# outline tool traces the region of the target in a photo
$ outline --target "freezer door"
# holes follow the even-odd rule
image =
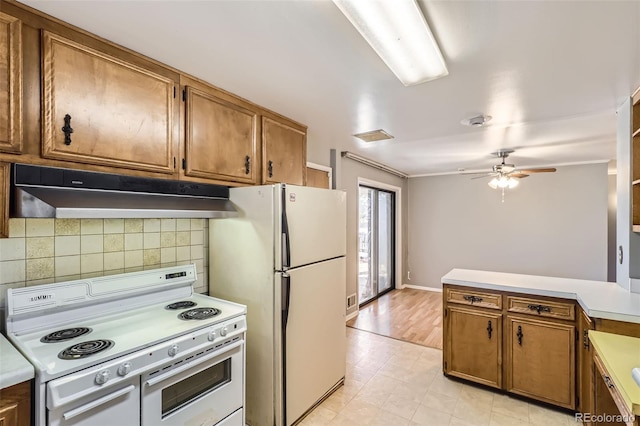
[[[343,191],[285,185],[284,188],[283,209],[286,216],[286,222],[283,226],[282,232],[287,232],[290,263],[287,265],[286,252],[282,264],[291,268],[341,256],[346,255],[346,193]]]
[[[285,389],[286,395],[286,425],[291,425],[318,402],[330,390],[344,379],[346,366],[345,284],[346,278],[346,259],[342,257],[299,268],[289,271],[289,308],[285,335],[286,343]]]

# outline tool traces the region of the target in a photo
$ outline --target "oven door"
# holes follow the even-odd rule
[[[141,426],[178,425],[208,426],[217,424],[238,410],[242,408],[244,396],[244,341],[241,340],[219,350],[195,359],[188,357],[176,360],[172,365],[180,367],[166,368],[166,372],[152,372],[142,375]]]

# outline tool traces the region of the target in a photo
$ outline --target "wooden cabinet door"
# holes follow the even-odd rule
[[[44,30],[43,35],[43,138],[42,155],[47,158],[157,172],[170,174],[174,172],[173,133],[174,83],[171,79]]]
[[[577,342],[578,354],[577,360],[578,370],[577,384],[578,394],[578,402],[577,411],[584,413],[593,413],[593,365],[591,347],[588,335],[588,331],[593,328],[593,323],[586,313],[580,309],[578,320],[578,335],[579,341]]]
[[[0,238],[5,238],[9,236],[9,211],[10,189],[10,164],[8,163],[0,162]]]
[[[204,178],[226,180],[249,183],[256,183],[258,174],[255,169],[259,166],[256,161],[257,143],[257,112],[218,97],[214,93],[210,93],[191,87],[186,87],[186,118],[185,175]]]
[[[506,390],[515,393],[571,409],[575,408],[575,326],[549,321],[507,316],[506,326],[507,338],[507,362],[506,371],[507,383]]]
[[[0,390],[1,397],[0,400],[0,426],[27,426],[31,424],[31,382],[23,382]]]
[[[470,380],[500,389],[502,385],[502,315],[498,313],[450,306],[446,310],[444,343],[445,365],[445,373],[451,375]]]
[[[21,43],[21,22],[17,19],[8,15],[0,13],[0,151],[16,153],[20,153],[22,149],[22,110],[21,106],[22,94],[22,66]]]
[[[329,176],[329,172],[322,170],[316,169],[311,167],[307,167],[306,170],[307,174],[307,178],[306,185],[312,187],[331,189],[331,184]]]
[[[263,116],[262,125],[263,161],[262,179],[263,183],[287,183],[297,185],[306,185],[306,132],[279,121]]]

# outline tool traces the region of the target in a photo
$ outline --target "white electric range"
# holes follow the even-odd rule
[[[192,287],[197,278],[195,264],[7,290],[6,325],[7,337],[35,367],[35,425],[42,425],[203,425],[244,425],[244,384],[246,313],[245,306],[195,293]]]

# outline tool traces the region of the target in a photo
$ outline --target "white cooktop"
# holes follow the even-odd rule
[[[49,379],[61,376],[154,345],[247,313],[244,306],[192,292],[192,285],[196,276],[194,265],[143,272],[54,284],[28,289],[15,289],[7,297],[8,301],[7,336],[35,367],[36,373]],[[58,354],[68,347],[85,341],[103,339],[114,341],[114,345],[107,349],[83,358],[69,360],[59,358]],[[52,332],[74,327],[89,327],[91,332],[68,340],[51,343],[40,342],[42,337]],[[217,308],[221,313],[210,318],[201,320],[185,320],[177,318],[180,313],[195,308]],[[165,309],[166,305],[180,301],[196,302],[196,306],[183,309]],[[167,280],[161,280],[154,288],[148,285],[156,277],[171,277]],[[110,290],[100,292],[100,288]]]

